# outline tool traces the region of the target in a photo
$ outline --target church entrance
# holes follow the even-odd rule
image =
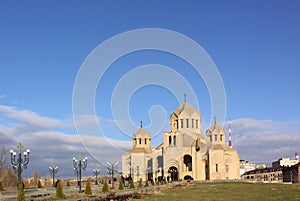
[[[168,178],[172,181],[177,181],[178,179],[178,169],[176,167],[172,166],[171,166],[168,171],[169,175]]]

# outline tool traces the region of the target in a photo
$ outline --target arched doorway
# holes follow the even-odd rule
[[[177,181],[178,179],[178,170],[175,166],[171,166],[168,171],[169,175],[169,177],[171,180],[172,181]]]

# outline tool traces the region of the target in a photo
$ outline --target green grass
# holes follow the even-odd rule
[[[282,184],[242,183],[235,183],[205,183],[189,184],[188,186],[175,189],[157,192],[150,195],[146,195],[138,200],[151,201],[156,201],[161,200],[165,201],[188,200],[211,201],[261,201],[259,200],[268,201],[295,201],[300,200],[300,184],[294,184],[291,185],[287,184]]]

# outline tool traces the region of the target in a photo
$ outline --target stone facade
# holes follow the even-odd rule
[[[185,179],[204,180],[240,179],[240,168],[239,157],[237,151],[231,147],[227,146],[225,142],[226,134],[224,129],[215,122],[206,132],[205,138],[201,133],[202,121],[202,115],[188,103],[184,102],[181,106],[176,109],[170,116],[170,130],[163,133],[163,142],[155,148],[151,148],[151,134],[145,129],[141,127],[132,135],[132,149],[122,155],[122,173],[125,177],[130,176],[134,181],[143,180],[159,180],[163,178],[171,180]]]
[[[257,169],[245,172],[241,177],[242,180],[254,181],[261,182],[266,182],[281,183],[283,180],[282,172],[282,168],[276,168],[271,167],[267,168],[257,168]]]

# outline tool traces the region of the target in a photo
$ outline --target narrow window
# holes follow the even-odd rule
[[[186,128],[189,128],[189,119],[186,119]]]
[[[218,164],[216,164],[216,172],[218,172]]]
[[[208,136],[210,137],[210,142],[212,142],[212,135]]]
[[[196,129],[198,129],[198,119],[196,119]]]
[[[194,119],[192,119],[192,128],[194,128]]]
[[[215,141],[217,141],[217,135],[215,135]]]
[[[223,135],[220,135],[220,141],[222,141]]]
[[[176,136],[173,136],[173,141],[175,147],[176,145]]]
[[[226,173],[230,172],[229,171],[229,167],[230,166],[226,165]]]
[[[181,128],[183,128],[183,119],[180,119],[181,123]]]
[[[139,138],[139,144],[141,144],[141,138]]]
[[[144,142],[145,140],[145,146],[147,143],[147,139],[145,137]]]
[[[172,138],[173,137],[169,136],[169,145],[173,144],[172,143]]]
[[[178,130],[178,120],[176,120],[176,127]]]

